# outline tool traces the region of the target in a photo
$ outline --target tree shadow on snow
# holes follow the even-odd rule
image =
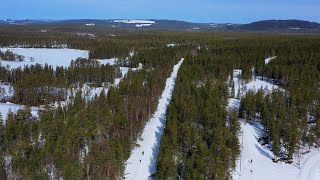
[[[156,139],[157,139],[155,143],[152,148],[152,157],[150,159],[149,172],[152,176],[156,171],[157,158],[159,151],[160,144],[161,140],[161,136],[162,137],[165,126],[165,118],[166,120],[165,114],[162,114],[160,118],[160,122],[164,125],[159,127],[158,128],[156,132],[155,131]],[[151,179],[153,178],[148,178]]]
[[[261,154],[268,158],[268,159],[272,160],[274,158],[269,154],[268,150],[266,150],[258,145],[256,143],[255,145],[256,147],[260,153]]]
[[[265,134],[263,126],[260,123],[254,122],[250,125],[254,128],[255,132],[255,137],[257,142],[254,143],[256,143],[255,146],[259,152],[259,153],[263,155],[269,159],[272,160],[273,158],[272,154],[274,154],[267,148],[262,146],[258,141],[258,139],[265,136],[267,134]]]

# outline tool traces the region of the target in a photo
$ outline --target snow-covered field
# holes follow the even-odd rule
[[[151,24],[137,24],[134,26],[139,27],[147,27],[153,25]]]
[[[234,180],[305,180],[320,180],[320,150],[312,149],[301,158],[295,157],[292,164],[287,164],[283,162],[274,163],[272,160],[274,157],[273,153],[258,142],[258,139],[263,131],[263,129],[259,123],[251,123],[253,124],[246,123],[244,119],[240,120],[241,126],[241,131],[239,135],[239,139],[241,146],[241,152],[236,168],[232,176]],[[234,73],[235,93],[237,93],[239,87],[244,91],[240,93],[243,95],[249,90],[257,91],[258,89],[262,88],[267,92],[278,87],[262,80],[258,77],[246,84],[241,85],[239,78],[241,74],[241,70],[235,70]],[[231,98],[229,100],[228,109],[239,109],[240,103],[238,99]],[[300,151],[306,152],[308,150],[306,149]]]
[[[85,50],[67,49],[63,49],[43,48],[0,48],[0,51],[4,52],[8,50],[12,51],[12,52],[25,57],[25,60],[21,62],[16,62],[0,60],[2,66],[8,66],[12,69],[13,69],[27,65],[41,64],[42,65],[47,64],[55,66],[69,66],[71,61],[76,59],[80,57],[83,58],[88,58],[89,56],[89,51]]]
[[[157,109],[152,118],[149,120],[144,128],[143,132],[137,143],[139,146],[134,148],[131,153],[130,158],[126,161],[125,175],[125,179],[136,180],[148,180],[149,176],[155,173],[156,167],[156,161],[160,144],[161,137],[165,126],[167,105],[168,106],[171,100],[172,93],[174,89],[175,83],[176,78],[180,67],[184,60],[185,59],[181,59],[178,64],[175,65],[171,76],[167,79],[165,88],[159,101]]]
[[[0,103],[0,110],[2,117],[2,119],[4,120],[4,124],[7,116],[7,112],[8,113],[10,109],[11,111],[11,112],[15,113],[20,109],[24,109],[25,107],[26,106],[11,103],[7,102],[8,103]],[[31,112],[33,116],[38,116],[38,111],[41,109],[37,107],[31,107]]]
[[[13,86],[9,84],[1,83],[0,84],[0,100],[5,99],[9,99],[13,96],[14,92]]]
[[[155,22],[156,21],[146,20],[114,20],[113,22],[117,23],[121,23],[134,24],[154,24]]]

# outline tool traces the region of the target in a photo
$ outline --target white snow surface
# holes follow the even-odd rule
[[[88,37],[93,38],[96,36],[94,34],[90,33],[76,33],[77,35],[83,37]]]
[[[180,44],[171,43],[170,44],[166,44],[167,47],[174,47],[179,45]]]
[[[12,97],[14,93],[14,89],[12,85],[7,83],[0,83],[0,100],[3,99],[8,99],[12,98]]]
[[[258,139],[263,131],[263,127],[258,123],[254,123],[250,124],[245,122],[242,118],[240,121],[241,127],[239,138],[241,150],[240,156],[237,162],[236,168],[232,175],[233,180],[309,180],[320,180],[320,151],[312,148],[308,154],[306,149],[302,149],[301,152],[306,153],[299,161],[298,156],[294,157],[292,164],[287,164],[283,162],[274,163],[271,159],[275,156],[269,149],[261,145],[258,141]],[[242,90],[241,94],[244,95],[249,90],[256,91],[262,87],[268,92],[279,87],[270,83],[262,81],[259,77],[246,84],[240,85]],[[239,109],[240,101],[230,97],[228,105],[228,110]],[[240,70],[234,70],[235,94],[239,87],[239,77],[243,71]]]
[[[258,75],[257,77],[253,76],[251,81],[247,83],[243,82],[245,81],[240,80],[241,78],[242,70],[236,69],[233,73],[234,76],[233,79],[235,90],[235,98],[237,95],[239,87],[241,91],[240,90],[241,95],[239,96],[242,96],[247,92],[250,90],[255,92],[259,90],[259,89],[263,89],[265,92],[266,93],[270,92],[274,89],[280,88],[278,86],[263,80]]]
[[[116,65],[116,64],[118,60],[118,58],[112,58],[110,59],[97,59],[98,62],[102,65],[108,65],[106,64],[111,65]]]
[[[113,22],[117,23],[121,23],[134,24],[154,24],[155,22],[156,21],[146,20],[114,20]]]
[[[250,124],[245,122],[244,120],[241,120],[241,129],[242,133],[240,133],[239,138],[242,147],[240,159],[238,161],[236,170],[233,174],[233,180],[248,180],[252,179],[267,180],[282,180],[286,179],[291,180],[320,180],[320,152],[314,149],[310,152],[302,157],[300,161],[300,167],[299,169],[298,158],[295,156],[294,161],[292,164],[287,164],[283,162],[274,163],[271,158],[275,157],[271,151],[260,144],[257,139],[260,135],[263,130],[263,128],[257,123]]]
[[[153,25],[151,24],[137,24],[134,26],[139,27],[147,27]]]
[[[272,60],[276,59],[276,56],[272,57],[270,57],[266,59],[265,60],[265,64],[267,64]]]
[[[80,57],[83,58],[88,58],[89,56],[89,51],[85,50],[69,49],[64,49],[44,48],[0,48],[0,51],[4,52],[8,50],[12,51],[12,52],[25,57],[25,60],[21,62],[6,61],[2,60],[0,61],[2,66],[10,66],[11,70],[19,67],[23,67],[27,65],[32,65],[39,64],[43,65],[46,64],[56,66],[62,66],[66,67],[69,66],[71,61],[76,59]]]
[[[3,121],[4,119],[4,123],[6,122],[6,118],[9,111],[10,109],[11,111],[11,112],[15,113],[20,109],[24,109],[25,107],[24,105],[20,105],[12,103],[6,102],[8,103],[0,103],[0,110],[2,117]],[[37,107],[31,107],[31,112],[32,116],[33,116],[37,117],[38,115],[38,111],[41,109]]]
[[[139,146],[135,147],[132,151],[130,156],[126,163],[125,174],[125,179],[132,180],[147,180],[149,176],[155,173],[156,167],[156,161],[159,149],[161,137],[165,126],[167,105],[168,106],[171,100],[173,89],[174,91],[175,82],[179,69],[184,60],[183,57],[174,67],[170,77],[167,79],[165,88],[159,101],[157,109],[153,116],[147,123],[144,128],[143,132],[137,143]]]

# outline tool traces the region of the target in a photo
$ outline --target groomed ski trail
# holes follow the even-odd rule
[[[144,128],[141,138],[139,138],[137,142],[138,146],[133,149],[129,158],[126,163],[125,172],[125,179],[130,180],[147,180],[151,175],[155,173],[156,167],[156,162],[160,144],[160,142],[165,126],[166,118],[166,114],[167,108],[171,100],[173,89],[174,91],[175,83],[179,69],[185,58],[182,58],[174,67],[170,77],[167,79],[164,91],[163,92],[159,101],[157,109],[153,116],[147,123]]]

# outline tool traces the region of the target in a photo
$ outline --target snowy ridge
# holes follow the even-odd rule
[[[151,119],[147,123],[144,128],[143,132],[137,143],[139,146],[133,149],[129,158],[126,163],[125,174],[125,179],[132,180],[144,180],[148,179],[150,175],[154,174],[156,169],[156,161],[159,149],[161,137],[165,126],[167,105],[168,106],[171,100],[173,89],[174,91],[175,82],[179,69],[184,60],[183,57],[174,67],[171,76],[167,79],[165,88],[162,94],[156,111]]]
[[[154,24],[155,22],[156,21],[146,20],[114,20],[113,22],[117,23],[121,23],[134,24]]]

